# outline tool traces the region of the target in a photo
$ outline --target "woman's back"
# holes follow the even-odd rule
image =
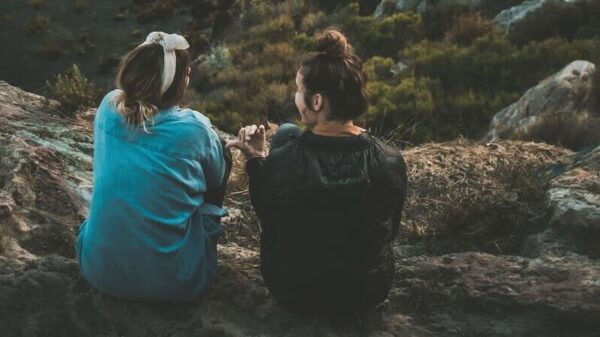
[[[263,180],[264,191],[260,191],[262,202],[254,202],[263,224],[261,243],[262,269],[265,280],[275,295],[283,302],[301,311],[330,313],[359,312],[379,303],[385,299],[391,285],[394,270],[391,243],[397,232],[406,191],[406,168],[399,151],[383,145],[366,133],[353,137],[325,137],[306,132],[299,138],[272,152],[264,163]]]
[[[92,285],[114,296],[133,299],[185,300],[200,292],[215,271],[214,241],[221,230],[220,225],[207,215],[222,216],[221,208],[204,203],[203,196],[206,190],[220,185],[225,171],[221,145],[207,118],[192,110],[173,107],[159,111],[146,126],[128,124],[123,116],[116,111],[114,100],[117,90],[106,95],[98,110],[94,125],[94,186],[88,219],[82,224],[77,247],[82,273]]]

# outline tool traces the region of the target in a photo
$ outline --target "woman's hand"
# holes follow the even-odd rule
[[[266,150],[265,129],[264,125],[256,126],[257,125],[252,125],[241,128],[238,134],[238,139],[230,142],[226,144],[226,148],[228,149],[232,147],[238,148],[244,155],[247,160],[258,157],[266,157]]]

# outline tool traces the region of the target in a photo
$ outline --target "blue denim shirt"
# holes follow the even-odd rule
[[[196,111],[176,107],[160,110],[146,126],[147,132],[140,126],[127,124],[124,117],[117,112],[113,100],[116,90],[106,95],[98,109],[94,123],[93,189],[88,218],[82,223],[76,245],[81,272],[91,285],[110,295],[125,299],[179,301],[191,300],[203,290],[215,273],[217,264],[216,241],[223,229],[213,216],[224,216],[224,209],[205,203],[203,196],[206,191],[221,184],[225,169],[221,144],[208,119]]]

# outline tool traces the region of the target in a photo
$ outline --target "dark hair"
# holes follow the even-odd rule
[[[306,105],[312,109],[312,96],[319,93],[327,98],[331,109],[328,119],[333,120],[351,120],[359,117],[367,111],[368,105],[368,96],[366,88],[367,77],[362,68],[362,61],[354,52],[345,35],[338,28],[330,27],[317,36],[315,42],[315,52],[310,53],[301,59],[298,70],[303,76],[303,85],[305,89],[304,97]]]
[[[174,106],[181,102],[185,93],[187,69],[190,64],[190,57],[187,50],[176,50],[176,69],[172,84],[163,95],[161,95],[162,75],[164,64],[164,54],[163,47],[158,44],[149,44],[137,47],[124,56],[121,62],[116,80],[116,85],[121,91],[115,98],[117,111],[125,116],[127,122],[131,124],[141,124],[157,113],[159,109]]]

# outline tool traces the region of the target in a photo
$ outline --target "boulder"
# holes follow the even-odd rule
[[[517,133],[526,133],[533,126],[540,121],[541,117],[551,114],[574,114],[587,105],[593,88],[593,76],[597,67],[591,62],[579,60],[573,62],[557,73],[544,80],[534,87],[530,89],[516,102],[496,114],[491,121],[490,129],[485,139],[489,141],[510,138]]]
[[[528,0],[516,6],[511,7],[500,12],[493,20],[502,28],[507,31],[510,30],[511,26],[516,23],[522,20],[529,14],[536,11],[538,9],[549,0]]]
[[[421,14],[425,12],[433,6],[440,8],[449,7],[455,5],[463,5],[479,9],[493,15],[515,3],[515,0],[436,0],[382,0],[376,8],[374,15],[375,17],[380,18],[388,14],[390,9],[393,12],[411,11],[416,12]]]
[[[500,12],[494,19],[498,26],[499,26],[508,32],[514,24],[519,22],[525,19],[529,14],[533,13],[542,7],[546,3],[551,1],[558,2],[575,2],[579,0],[527,0],[518,5],[508,8]]]
[[[551,180],[547,194],[547,201],[552,213],[551,224],[567,232],[582,233],[600,241],[600,145],[593,150],[581,152],[575,156],[572,163],[567,167],[566,172]],[[600,248],[596,252],[600,254]],[[596,240],[596,246],[599,246]]]

